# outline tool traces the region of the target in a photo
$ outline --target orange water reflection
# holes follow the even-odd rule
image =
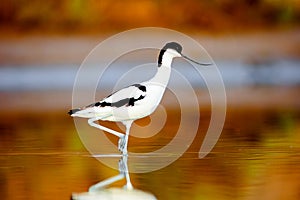
[[[172,164],[160,170],[154,172],[137,174],[130,174],[133,187],[153,194],[159,199],[299,199],[300,173],[300,114],[299,110],[257,109],[248,109],[236,110],[230,109],[227,115],[227,120],[221,137],[213,151],[205,159],[198,159],[198,152],[201,142],[209,121],[210,113],[202,111],[199,132],[193,144],[183,156]],[[72,119],[68,118],[63,112],[45,114],[43,120],[40,114],[18,113],[2,116],[0,121],[1,135],[0,164],[1,184],[0,190],[3,199],[68,199],[74,191],[78,193],[87,191],[90,186],[104,179],[117,175],[118,171],[106,167],[90,155],[83,146],[76,132]],[[176,129],[176,120],[171,118],[176,115],[177,111],[169,110],[167,125],[161,133],[141,144],[137,138],[130,139],[129,151],[139,151],[146,152],[166,144]],[[123,187],[124,180],[111,185],[115,187]],[[144,162],[140,167],[147,169],[151,163]],[[128,157],[129,165],[134,165],[134,158]],[[147,118],[142,124],[150,123]],[[116,142],[112,137],[112,141]],[[117,162],[119,158],[115,158]]]

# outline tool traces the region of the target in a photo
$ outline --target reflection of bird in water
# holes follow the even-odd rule
[[[77,194],[73,194],[72,197],[73,200],[94,200],[98,199],[123,200],[156,200],[155,196],[149,193],[140,190],[134,189],[132,185],[130,180],[130,176],[128,171],[127,160],[127,156],[122,156],[122,157],[119,162],[119,170],[120,174],[102,181],[90,187],[88,192]],[[120,180],[124,179],[125,177],[126,183],[123,188],[105,188],[107,187],[113,183]]]
[[[140,119],[149,115],[156,109],[160,102],[164,93],[170,77],[172,60],[176,57],[183,57],[199,65],[211,65],[196,62],[187,57],[182,54],[182,46],[175,42],[169,42],[161,50],[158,59],[158,68],[157,72],[153,78],[147,81],[124,88],[108,96],[102,100],[82,108],[70,110],[69,113],[72,117],[76,117],[89,118],[88,123],[92,126],[108,132],[119,137],[118,148],[125,156],[127,153],[127,147],[130,128],[134,120]],[[98,120],[106,121],[121,122],[125,125],[127,133],[123,134],[95,123]]]

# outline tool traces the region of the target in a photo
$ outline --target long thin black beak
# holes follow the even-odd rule
[[[181,54],[183,58],[184,58],[194,63],[199,65],[206,66],[212,65],[212,63],[202,63],[195,61],[188,57],[182,54]]]

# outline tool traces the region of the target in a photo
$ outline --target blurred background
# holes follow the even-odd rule
[[[33,0],[2,0],[0,6],[0,159],[0,189],[3,199],[54,199],[65,199],[70,197],[73,192],[85,192],[89,186],[118,172],[103,165],[95,159],[91,158],[78,137],[73,120],[65,114],[72,106],[72,89],[77,70],[85,57],[98,43],[115,34],[129,29],[148,26],[169,28],[188,35],[200,43],[207,51],[216,63],[223,77],[227,94],[227,117],[222,135],[212,153],[204,159],[198,159],[197,154],[210,120],[210,108],[209,95],[203,86],[193,81],[193,87],[202,101],[200,106],[201,116],[197,138],[184,156],[168,167],[152,173],[132,175],[132,182],[135,187],[152,193],[159,199],[299,199],[300,178],[300,124],[300,0],[205,0],[169,1],[145,0],[137,1],[55,0],[51,1]],[[171,93],[167,92],[162,103],[167,109],[168,118],[167,124],[158,135],[144,142],[133,137],[129,144],[129,150],[139,152],[159,148],[167,144],[178,127],[178,118],[180,111]],[[141,126],[146,125],[152,120],[147,119],[136,121]],[[99,90],[99,98],[109,94]],[[113,81],[106,84],[113,87]],[[119,77],[123,74],[115,72]]]

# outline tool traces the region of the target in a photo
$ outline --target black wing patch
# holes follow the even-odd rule
[[[146,87],[144,85],[138,84],[133,84],[135,85],[131,85],[137,87],[138,89],[144,92],[146,92]]]
[[[145,96],[141,95],[140,96],[140,97],[136,99],[132,97],[133,98],[128,98],[120,100],[116,102],[111,103],[103,101],[104,102],[97,102],[89,105],[86,107],[104,107],[108,106],[111,107],[115,107],[119,108],[117,107],[128,106],[134,106],[136,101],[138,101],[144,99]]]
[[[136,99],[135,98],[131,98],[129,99],[128,106],[134,106],[134,103],[137,101],[144,99],[145,96],[141,95],[140,96],[140,97]]]
[[[115,107],[130,106],[134,106],[136,101],[137,101],[141,100],[145,98],[145,95],[140,95],[136,100],[134,97],[122,99],[116,102],[111,103],[106,101],[98,102],[89,105],[86,107],[104,107],[108,106],[111,107]],[[137,87],[140,90],[144,92],[146,92],[146,87],[143,85],[139,84],[135,84],[131,86],[133,86]],[[110,95],[107,98],[113,95],[114,93]]]

